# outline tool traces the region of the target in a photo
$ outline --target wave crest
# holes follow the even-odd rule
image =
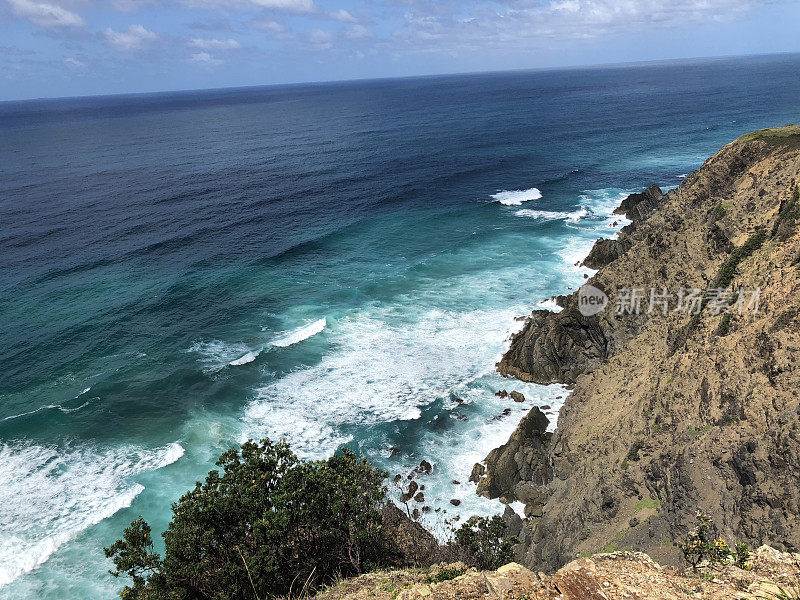
[[[504,190],[490,196],[494,199],[494,200],[506,206],[518,206],[528,201],[542,199],[542,194],[539,189],[534,187],[524,190],[516,190],[508,191]]]
[[[132,447],[123,447],[104,452],[88,446],[82,446],[65,450],[29,443],[0,444],[0,476],[4,483],[0,488],[0,532],[0,588],[42,565],[61,546],[89,527],[111,516],[120,509],[130,506],[136,496],[145,489],[141,484],[130,481],[133,476],[161,468],[178,460],[185,450],[177,443],[150,450]]]
[[[325,317],[291,331],[271,342],[272,345],[278,347],[287,347],[309,338],[323,331],[327,325],[327,319]]]

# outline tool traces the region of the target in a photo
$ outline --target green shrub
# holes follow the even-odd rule
[[[797,315],[797,309],[791,308],[781,312],[776,319],[770,329],[771,332],[777,332],[783,330]]]
[[[702,511],[698,511],[695,516],[696,526],[689,531],[684,542],[680,544],[685,560],[691,565],[693,570],[697,571],[702,566],[714,570],[732,562],[741,568],[747,568],[747,562],[750,556],[747,546],[742,541],[735,544],[735,551],[731,549],[723,539],[715,534],[715,526],[710,516]]]
[[[449,581],[461,576],[467,572],[466,568],[453,566],[441,569],[433,576],[428,578],[428,583],[440,583],[444,581]]]
[[[629,450],[626,456],[626,460],[635,462],[640,460],[639,452],[645,447],[645,442],[641,439],[636,439]]]
[[[745,569],[749,569],[749,563],[750,555],[749,550],[747,546],[744,542],[737,542],[735,547],[734,558],[734,563],[738,568]]]
[[[731,328],[732,315],[730,312],[726,312],[723,316],[719,324],[718,329],[718,334],[724,337],[730,332]]]
[[[713,287],[720,288],[727,288],[731,283],[735,275],[736,269],[741,262],[754,254],[763,244],[766,240],[767,236],[765,230],[759,229],[741,246],[733,251],[721,268],[714,283]]]
[[[330,582],[337,576],[355,574],[382,564],[387,554],[381,538],[381,509],[386,501],[385,474],[347,449],[325,461],[299,461],[286,442],[249,441],[224,453],[216,463],[223,471],[214,470],[172,506],[173,516],[164,534],[165,550],[163,559],[154,551],[149,525],[140,517],[124,530],[123,537],[104,551],[115,564],[114,576],[127,575],[133,582],[120,593],[124,600],[240,600],[289,594]]]
[[[781,240],[784,240],[793,234],[796,229],[798,219],[800,218],[800,190],[795,186],[790,200],[786,202],[781,202],[778,215],[772,230],[772,237],[776,237]]]
[[[459,528],[454,531],[454,543],[470,556],[476,567],[483,570],[494,570],[510,562],[514,559],[513,547],[518,541],[515,537],[505,537],[506,524],[502,517],[496,515],[492,517],[472,516]]]

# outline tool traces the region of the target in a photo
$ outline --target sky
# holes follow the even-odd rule
[[[800,0],[197,0],[0,0],[0,100],[228,87],[284,83],[552,67],[800,51]]]

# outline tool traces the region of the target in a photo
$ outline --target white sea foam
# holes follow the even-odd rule
[[[60,547],[82,531],[130,505],[134,498],[145,488],[131,479],[136,475],[163,467],[179,459],[183,454],[183,448],[176,443],[152,450],[126,447],[103,451],[85,446],[62,449],[28,443],[0,444],[0,507],[0,588],[41,565]]]
[[[492,195],[491,198],[500,203],[507,206],[518,206],[528,201],[542,199],[542,194],[538,188],[530,188],[525,190],[502,191]]]
[[[247,353],[239,358],[232,361],[229,364],[233,366],[237,366],[245,364],[252,362],[257,358],[261,351],[252,351]]]
[[[564,309],[556,303],[554,299],[550,298],[549,299],[543,300],[536,304],[537,308],[551,311],[556,313],[560,312]]]
[[[496,501],[477,496],[475,484],[468,480],[475,463],[482,462],[490,451],[504,444],[533,405],[544,407],[550,421],[548,430],[552,431],[556,425],[556,417],[568,392],[562,385],[543,386],[505,379],[494,373],[487,373],[473,382],[454,388],[453,393],[463,400],[463,404],[452,411],[453,417],[463,412],[464,405],[475,407],[468,420],[458,423],[458,428],[443,432],[430,428],[416,445],[417,456],[413,462],[407,459],[391,473],[404,473],[410,471],[423,457],[434,465],[434,473],[419,480],[426,485],[425,494],[427,504],[446,508],[449,517],[457,514],[463,517],[475,514],[488,515],[503,512],[503,505]],[[493,393],[500,389],[512,389],[522,392],[527,399],[524,403],[498,398]],[[426,519],[431,529],[437,532],[437,515],[429,515]],[[451,499],[459,499],[460,505],[456,508],[449,503]]]
[[[246,435],[268,434],[272,437],[288,437],[299,453],[306,456],[326,456],[348,437],[337,433],[339,426],[357,423],[363,426],[383,422],[419,418],[421,407],[448,393],[454,386],[471,380],[492,369],[496,351],[502,347],[516,310],[459,312],[413,307],[369,308],[355,315],[338,320],[330,335],[331,349],[318,364],[299,369],[258,390],[255,399],[246,412]]]
[[[572,222],[576,222],[590,213],[584,206],[574,211],[568,212],[527,209],[523,209],[516,211],[515,215],[521,217],[525,217],[551,221],[556,220],[566,220]]]
[[[289,332],[279,337],[271,342],[272,345],[278,347],[287,347],[307,339],[323,331],[327,325],[327,321],[325,317],[307,324]]]
[[[228,343],[218,340],[213,340],[209,342],[197,342],[188,349],[188,352],[199,354],[198,360],[204,373],[211,374],[218,372],[227,366],[234,363],[245,364],[236,362],[246,357],[252,351],[247,345],[240,343]]]

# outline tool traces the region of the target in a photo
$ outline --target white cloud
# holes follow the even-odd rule
[[[362,25],[357,24],[353,26],[346,32],[346,36],[351,39],[362,39],[372,37],[372,33],[369,29]]]
[[[445,51],[452,47],[479,44],[485,47],[497,47],[508,48],[510,44],[529,48],[533,43],[549,44],[552,39],[574,40],[589,39],[641,30],[645,28],[664,28],[684,26],[688,24],[732,20],[741,17],[755,6],[765,4],[764,0],[499,0],[499,3],[478,0],[470,3],[413,3],[414,9],[405,14],[405,26],[395,34],[406,42],[426,46],[431,50]]]
[[[206,52],[200,52],[191,55],[190,61],[197,64],[204,66],[215,66],[219,65],[224,62],[213,57],[210,53]]]
[[[210,9],[217,8],[228,10],[236,6],[248,5],[271,10],[282,11],[299,14],[309,14],[314,12],[318,9],[312,0],[179,0],[184,4],[191,7]]]
[[[193,38],[188,41],[190,46],[204,50],[231,50],[241,48],[241,44],[237,41],[233,39],[222,40],[203,38]]]
[[[299,13],[309,13],[317,9],[312,0],[251,0],[252,3],[260,7]]]
[[[104,34],[108,42],[116,48],[123,51],[133,51],[141,49],[146,43],[157,40],[158,36],[153,32],[146,29],[141,25],[131,25],[127,31],[123,31],[117,32],[108,27],[104,32]]]
[[[69,57],[64,59],[64,63],[69,67],[75,69],[82,69],[86,67],[86,63],[75,58]]]
[[[339,21],[349,23],[357,23],[357,19],[350,13],[344,9],[339,9],[339,10],[328,13],[329,18]]]
[[[259,20],[250,22],[250,26],[254,29],[273,32],[277,34],[285,32],[285,27],[279,23],[275,21],[265,20]]]
[[[308,39],[311,44],[319,49],[330,49],[333,45],[333,41],[335,40],[335,36],[333,33],[319,29],[313,29],[308,34]]]
[[[254,20],[249,23],[249,26],[253,29],[267,32],[273,38],[280,40],[291,40],[297,38],[294,34],[286,29],[283,25],[275,21],[269,20]]]
[[[14,13],[18,16],[25,18],[37,25],[48,28],[53,27],[79,27],[84,25],[84,21],[78,14],[52,3],[44,2],[40,2],[33,0],[8,0]]]
[[[160,6],[160,0],[110,0],[111,5],[116,9],[122,12],[135,12],[147,6]]]

